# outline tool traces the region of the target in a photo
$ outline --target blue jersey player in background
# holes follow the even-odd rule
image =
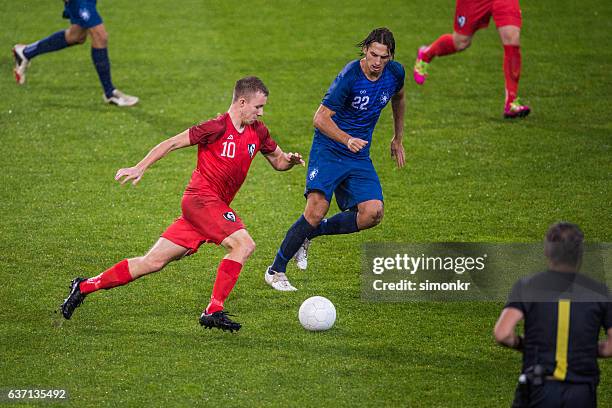
[[[405,164],[404,149],[402,144],[405,101],[403,88],[405,72],[401,64],[393,60],[395,44],[392,32],[386,28],[379,28],[372,31],[359,45],[364,57],[350,62],[339,74],[331,85],[314,117],[315,132],[309,159],[305,195],[307,201],[304,213],[289,229],[272,264],[265,273],[265,281],[276,290],[293,291],[297,289],[290,284],[285,274],[288,261],[295,256],[299,269],[305,269],[307,265],[307,252],[310,240],[321,235],[346,234],[373,227],[381,222],[383,215],[383,196],[380,182],[369,155],[373,132],[382,110],[391,100],[394,122],[394,136],[391,142],[391,153],[400,168]],[[334,193],[341,212],[325,220]]]
[[[104,91],[103,100],[107,103],[123,107],[135,105],[139,101],[137,97],[125,94],[114,87],[111,78],[111,70],[107,47],[108,43],[108,35],[101,17],[98,12],[96,6],[97,0],[65,0],[63,17],[69,19],[71,24],[68,29],[59,31],[45,38],[28,45],[18,44],[14,46],[13,51],[15,62],[14,74],[17,84],[22,85],[26,83],[26,71],[30,64],[31,60],[39,55],[64,49],[73,45],[84,44],[89,33],[92,40],[91,57]]]

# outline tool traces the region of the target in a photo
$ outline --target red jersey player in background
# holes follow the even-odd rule
[[[209,304],[200,317],[199,323],[206,328],[214,327],[229,331],[239,330],[242,325],[231,320],[224,310],[224,302],[233,288],[244,264],[255,249],[255,244],[242,222],[229,205],[244,181],[252,161],[257,152],[261,151],[275,170],[284,171],[304,162],[299,153],[284,153],[271,137],[265,125],[256,119],[261,116],[267,100],[268,90],[260,79],[255,77],[246,77],[236,82],[232,102],[228,112],[214,119],[204,122],[162,142],[155,147],[134,167],[119,169],[114,178],[122,184],[131,180],[134,185],[139,182],[147,168],[172,151],[192,145],[198,145],[197,166],[182,199],[182,214],[161,236],[149,251],[143,256],[123,260],[97,276],[89,279],[77,277],[71,283],[69,296],[65,299],[60,308],[64,318],[69,319],[87,295],[101,289],[109,289],[126,284],[147,274],[161,270],[170,262],[195,253],[202,243],[211,242],[226,248],[228,252],[219,265]]]
[[[506,93],[504,111],[504,118],[526,117],[530,112],[530,107],[521,104],[517,96],[521,68],[520,35],[522,20],[519,0],[457,0],[453,33],[443,35],[430,45],[419,48],[414,69],[414,81],[421,86],[426,81],[429,63],[437,56],[443,56],[462,51],[469,47],[473,36],[479,29],[487,27],[492,16],[498,30],[504,49],[504,57],[503,68],[505,76],[505,87]]]

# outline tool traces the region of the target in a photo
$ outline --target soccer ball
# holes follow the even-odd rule
[[[334,325],[336,318],[336,310],[332,302],[326,298],[321,296],[314,296],[305,300],[300,307],[298,315],[300,322],[305,329],[311,331],[322,331],[330,329]]]

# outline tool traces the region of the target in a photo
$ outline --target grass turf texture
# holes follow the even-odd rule
[[[362,243],[460,241],[539,242],[548,224],[564,218],[582,225],[589,242],[611,241],[610,189],[611,85],[612,56],[608,43],[612,6],[601,0],[524,2],[523,69],[520,94],[534,111],[525,121],[503,121],[503,52],[494,26],[477,34],[470,51],[433,62],[426,87],[417,88],[410,76],[416,48],[452,28],[454,1],[437,0],[414,5],[396,0],[375,7],[369,2],[254,1],[249,3],[181,1],[178,7],[170,1],[152,0],[145,3],[115,0],[98,2],[109,33],[114,83],[121,89],[142,98],[139,107],[124,110],[104,105],[87,44],[34,59],[24,88],[13,85],[10,49],[14,43],[34,41],[65,27],[59,1],[1,2],[0,112],[2,233],[0,239],[1,387],[66,388],[74,406],[306,405],[371,406],[509,406],[520,367],[520,354],[495,346],[491,333],[502,303],[429,303],[373,304],[360,301],[359,275]],[[55,328],[53,311],[66,294],[69,280],[76,275],[93,276],[122,258],[143,254],[180,211],[180,198],[195,162],[195,148],[174,152],[151,169],[136,188],[119,186],[113,179],[116,169],[136,163],[155,143],[228,108],[234,80],[250,73],[262,77],[271,92],[264,120],[284,150],[308,153],[312,136],[311,118],[327,87],[344,64],[358,55],[354,46],[371,28],[387,25],[396,33],[397,59],[407,66],[406,169],[398,171],[388,156],[392,125],[390,107],[382,114],[371,151],[385,190],[386,212],[382,226],[359,234],[317,239],[313,245],[309,272],[288,271],[298,293],[274,293],[261,278],[286,230],[303,209],[304,168],[276,174],[261,157],[254,162],[249,178],[233,204],[258,244],[226,306],[244,326],[238,335],[200,329],[196,318],[208,299],[222,249],[205,245],[198,254],[123,288],[92,294],[69,322]],[[305,333],[296,317],[301,300],[316,294],[331,298],[339,312],[335,329],[324,333]],[[599,389],[600,406],[612,405],[612,363],[600,360],[602,379]]]

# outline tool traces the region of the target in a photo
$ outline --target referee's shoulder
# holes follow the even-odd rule
[[[576,279],[576,283],[581,287],[591,292],[601,295],[606,298],[610,301],[610,294],[608,286],[604,283],[582,273],[578,273]]]
[[[518,283],[525,286],[540,285],[538,284],[544,283],[549,279],[548,272],[546,271],[542,271],[537,273],[520,278],[517,282]]]

